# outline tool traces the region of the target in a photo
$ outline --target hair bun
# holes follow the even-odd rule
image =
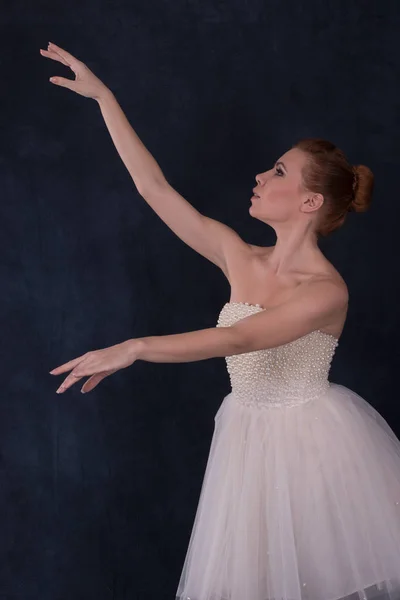
[[[374,185],[374,175],[369,167],[362,165],[357,165],[353,167],[354,176],[353,187],[353,199],[348,209],[357,212],[365,212],[370,207]]]

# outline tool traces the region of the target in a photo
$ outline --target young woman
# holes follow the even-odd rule
[[[113,94],[82,62],[52,43],[41,55],[70,66],[76,79],[51,78],[51,82],[97,101],[111,136],[140,194],[167,225],[188,245],[220,267],[231,285],[231,299],[221,309],[216,327],[182,334],[131,339],[111,347],[86,353],[53,370],[52,375],[70,372],[58,390],[62,392],[86,376],[82,391],[93,390],[104,377],[139,360],[158,362],[186,362],[225,356],[232,386],[215,416],[215,428],[193,529],[176,595],[178,600],[378,600],[400,599],[400,442],[386,421],[368,402],[348,388],[328,381],[329,369],[347,316],[348,290],[345,281],[318,248],[318,238],[342,226],[348,210],[365,211],[370,203],[374,177],[366,165],[352,166],[338,148],[324,140],[303,140],[287,151],[271,169],[257,175],[249,214],[274,228],[277,238],[275,247],[255,247],[244,242],[232,229],[199,213],[168,184],[160,168],[127,121]]]

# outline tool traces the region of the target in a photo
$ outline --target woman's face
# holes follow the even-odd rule
[[[315,205],[315,200],[308,205],[309,198],[314,195],[304,189],[302,171],[306,164],[307,158],[306,153],[294,147],[280,157],[273,167],[269,170],[256,175],[257,184],[253,189],[254,195],[251,200],[250,214],[255,217],[270,224],[296,219],[296,215],[300,213],[309,212],[319,207]]]

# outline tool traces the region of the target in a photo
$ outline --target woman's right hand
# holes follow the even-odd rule
[[[73,80],[58,76],[49,78],[51,82],[62,87],[65,87],[85,97],[98,100],[109,90],[98,77],[82,62],[64,50],[53,43],[49,42],[47,51],[42,49],[39,51],[43,56],[62,63],[70,68],[75,75],[75,79]]]

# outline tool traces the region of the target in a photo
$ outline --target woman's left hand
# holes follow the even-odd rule
[[[129,366],[138,359],[140,340],[131,339],[119,344],[106,348],[89,352],[66,363],[49,372],[55,376],[73,369],[58,389],[56,393],[62,393],[83,377],[90,376],[81,389],[83,393],[90,391],[96,387],[103,379],[121,369]]]

